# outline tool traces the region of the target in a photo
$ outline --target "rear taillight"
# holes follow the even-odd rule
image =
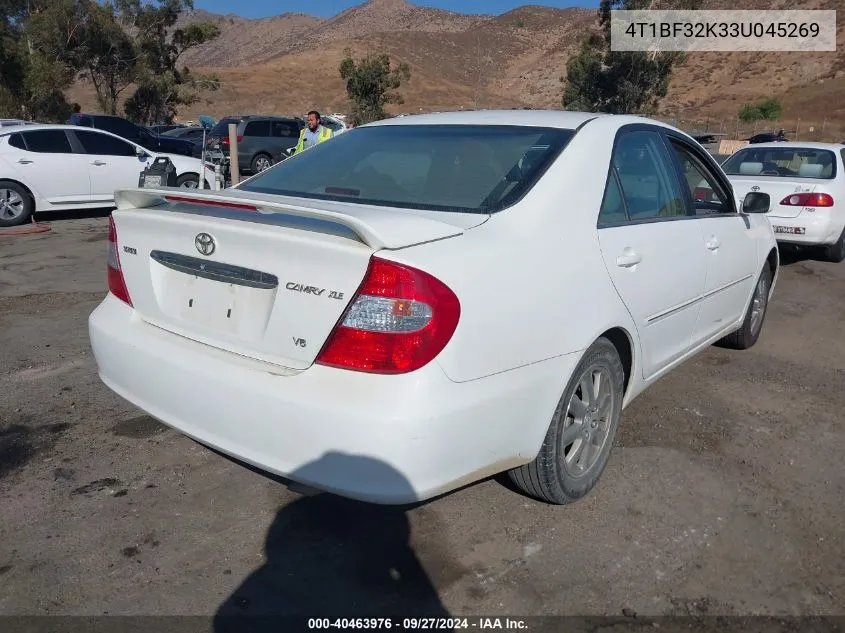
[[[324,345],[316,360],[319,364],[371,373],[396,374],[410,372],[422,367],[434,359],[451,339],[460,318],[460,304],[456,295],[443,283],[427,273],[408,266],[372,257],[365,278],[349,306]]]
[[[779,205],[788,206],[813,207],[832,207],[834,202],[831,195],[824,193],[796,193],[788,196],[781,201]]]
[[[118,243],[115,225],[111,214],[109,220],[108,247],[108,285],[109,291],[119,299],[132,306],[132,302],[123,275],[120,263],[118,251]]]
[[[220,141],[221,145],[229,145],[230,143],[230,138],[227,136],[223,136]],[[236,138],[238,143],[241,143],[243,139],[243,135],[238,135]]]

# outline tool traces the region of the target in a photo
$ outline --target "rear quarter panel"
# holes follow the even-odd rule
[[[461,303],[461,317],[455,335],[437,359],[446,374],[456,382],[468,381],[567,354],[583,352],[600,334],[613,327],[623,327],[634,342],[634,358],[638,356],[638,342],[631,318],[611,282],[599,251],[596,221],[604,191],[613,138],[619,123],[597,120],[584,127],[530,193],[523,200],[461,236],[406,249],[379,254],[427,270],[446,283],[457,295]],[[561,388],[569,377],[561,375]]]

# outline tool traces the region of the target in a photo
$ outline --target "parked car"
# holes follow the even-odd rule
[[[789,140],[785,135],[783,130],[776,133],[772,132],[765,132],[754,135],[746,140],[751,144],[755,144],[777,142],[786,142]]]
[[[321,115],[321,124],[330,129],[333,135],[341,134],[347,130],[347,125],[341,120],[331,115]]]
[[[17,119],[0,119],[0,128],[7,127],[19,126],[24,125],[34,125],[36,122]]]
[[[25,223],[34,212],[106,207],[114,205],[114,190],[138,186],[140,172],[157,157],[168,156],[176,169],[178,187],[197,188],[202,162],[186,156],[157,154],[113,134],[101,130],[59,125],[31,125],[0,129],[0,226],[13,226]],[[210,189],[213,175],[206,176],[206,187]]]
[[[207,143],[209,149],[222,151],[228,157],[230,148],[228,126],[232,123],[237,124],[238,159],[240,172],[256,174],[287,158],[289,150],[296,146],[301,129],[306,126],[304,120],[297,117],[286,117],[255,115],[233,116],[222,118],[210,131]]]
[[[306,486],[380,504],[421,501],[504,470],[525,493],[559,505],[582,497],[597,484],[608,460],[623,408],[656,381],[713,343],[744,350],[757,343],[780,265],[765,194],[750,194],[738,209],[725,174],[700,145],[679,130],[642,117],[541,111],[489,111],[401,117],[366,125],[293,157],[226,190],[175,195],[172,190],[117,191],[119,207],[110,218],[109,294],[89,317],[90,341],[102,381],[120,396],[199,442]],[[693,198],[692,184],[704,179],[718,196],[701,204]]]
[[[203,128],[200,126],[193,126],[187,127],[187,126],[168,131],[163,134],[163,136],[183,139],[188,140],[201,147],[203,140]]]
[[[153,134],[148,130],[126,119],[116,116],[97,114],[74,113],[68,121],[68,125],[76,125],[98,129],[110,132],[143,147],[151,152],[182,155],[200,158],[202,154],[201,148],[187,140]]]
[[[804,246],[822,247],[825,259],[834,262],[845,261],[845,150],[840,144],[788,142],[780,142],[743,148],[731,156],[723,165],[739,200],[750,191],[761,191],[771,196],[772,208],[768,215],[778,242]]]
[[[156,135],[163,135],[167,132],[184,128],[186,126],[182,124],[161,124],[157,125],[146,126],[148,130]]]

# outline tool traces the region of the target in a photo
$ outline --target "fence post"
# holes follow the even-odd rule
[[[796,125],[795,139],[796,141],[799,140],[799,132],[800,122],[800,118],[799,118]]]
[[[231,123],[228,126],[230,146],[230,167],[232,186],[237,185],[239,181],[240,174],[239,169],[237,130],[237,124]]]

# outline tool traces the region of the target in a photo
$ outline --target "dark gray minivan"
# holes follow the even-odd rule
[[[259,115],[225,116],[212,129],[207,138],[207,148],[218,149],[228,156],[230,150],[228,126],[233,123],[237,125],[238,159],[241,172],[254,174],[262,171],[288,157],[287,150],[296,147],[300,132],[306,125],[305,120],[299,117],[288,117]]]

